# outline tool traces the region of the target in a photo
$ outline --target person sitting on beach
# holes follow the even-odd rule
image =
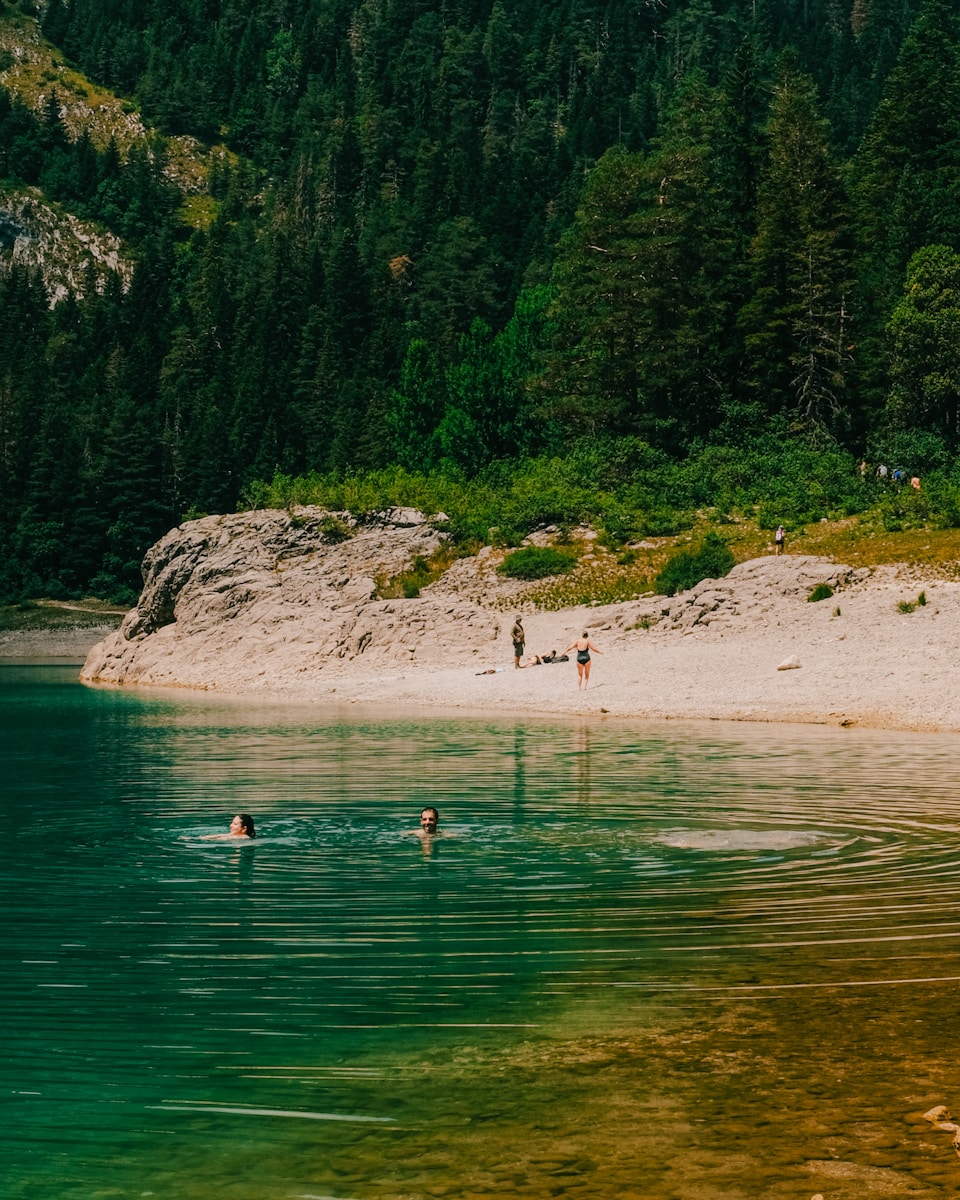
[[[253,818],[249,814],[241,813],[234,816],[230,824],[229,833],[203,835],[203,840],[223,840],[237,838],[255,839],[256,835]]]
[[[567,654],[572,650],[576,649],[577,653],[576,658],[578,674],[578,690],[588,688],[591,661],[590,652],[603,653],[590,640],[588,631],[584,630],[580,638],[570,645],[564,653]]]

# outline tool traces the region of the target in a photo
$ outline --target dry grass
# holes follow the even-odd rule
[[[753,517],[720,522],[711,514],[701,514],[692,530],[671,537],[649,538],[630,550],[628,563],[617,562],[623,554],[581,541],[577,566],[569,575],[532,583],[523,589],[522,601],[544,610],[629,601],[653,590],[655,579],[674,552],[699,545],[706,533],[715,530],[728,544],[738,563],[773,553],[772,532],[759,529]],[[928,576],[952,579],[960,577],[960,530],[917,529],[894,533],[885,531],[869,515],[819,523],[787,535],[786,553],[824,556],[854,567],[905,564]],[[513,607],[518,599],[512,596],[503,605]]]
[[[167,173],[182,191],[196,199],[185,204],[181,214],[185,222],[198,228],[206,227],[212,219],[214,202],[206,195],[211,164],[215,157],[234,157],[223,147],[206,148],[191,138],[161,139],[144,125],[135,105],[98,86],[68,64],[59,50],[43,38],[34,19],[7,12],[0,17],[0,49],[11,64],[0,72],[0,83],[33,110],[42,110],[51,92],[55,90],[68,134],[75,140],[85,129],[98,150],[105,150],[112,137],[124,157],[134,145],[162,141],[167,155]]]

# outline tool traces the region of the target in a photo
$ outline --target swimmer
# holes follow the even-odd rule
[[[439,813],[437,808],[433,807],[426,807],[421,811],[420,818],[420,828],[409,832],[421,838],[427,838],[439,835]]]
[[[249,814],[241,813],[234,816],[228,833],[203,835],[202,840],[224,840],[238,838],[254,839],[256,835],[253,818]]]
[[[421,810],[419,828],[405,831],[405,836],[415,836],[419,838],[426,844],[437,838],[443,838],[447,839],[456,837],[457,835],[447,830],[440,831],[439,826],[439,812],[437,808],[429,806]]]
[[[591,660],[591,651],[595,653],[603,653],[590,640],[588,631],[584,630],[580,638],[570,645],[563,653],[567,654],[576,648],[577,653],[576,658],[578,674],[578,690],[587,688],[589,683]]]

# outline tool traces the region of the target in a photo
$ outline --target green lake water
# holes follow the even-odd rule
[[[73,668],[0,666],[0,949],[0,1196],[15,1200],[127,1197],[346,1200],[511,1196],[667,1200],[960,1195],[960,1163],[950,1139],[918,1116],[937,1102],[960,1107],[956,1006],[960,990],[960,767],[957,738],[826,729],[493,719],[265,705],[200,696],[82,688]],[[241,810],[255,815],[256,843],[203,842]],[[449,836],[426,847],[409,835],[424,804],[437,805]]]

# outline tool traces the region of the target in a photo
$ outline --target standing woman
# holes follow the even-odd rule
[[[564,651],[565,655],[576,648],[576,658],[578,674],[578,690],[588,688],[591,662],[591,650],[595,653],[603,653],[590,640],[588,631],[584,630],[580,638],[573,643]]]

